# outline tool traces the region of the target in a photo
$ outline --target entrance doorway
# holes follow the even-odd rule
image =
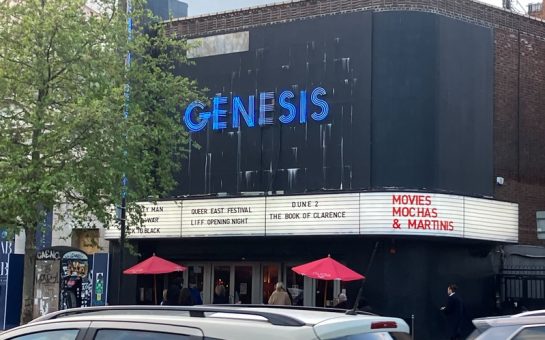
[[[275,284],[279,281],[280,273],[280,264],[274,263],[267,264],[262,264],[262,297],[261,303],[267,304],[271,295],[275,289]]]
[[[236,263],[214,262],[201,262],[199,263],[184,263],[188,270],[183,272],[184,282],[190,288],[196,288],[200,295],[203,304],[223,303],[236,304],[267,304],[269,299],[275,288],[275,284],[279,281],[283,282],[291,297],[293,305],[310,306],[323,305],[323,298],[320,294],[323,289],[315,280],[297,274],[290,269],[300,263],[287,264],[276,262],[242,262]],[[223,286],[225,290],[225,300],[218,301],[215,291],[217,286]],[[328,298],[332,298],[339,289],[332,285],[329,289]]]
[[[259,303],[259,292],[257,288],[259,269],[259,265],[255,263],[237,263],[233,264],[217,263],[210,263],[211,268],[209,280],[211,288],[209,292],[209,300],[213,303],[227,303],[252,304]],[[226,299],[222,300],[216,293],[217,286],[223,286],[225,290]],[[223,290],[218,288],[218,291]]]

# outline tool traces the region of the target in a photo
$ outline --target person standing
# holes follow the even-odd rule
[[[189,288],[193,302],[196,305],[202,305],[203,303],[200,291],[197,287],[196,284],[189,284]]]
[[[178,305],[185,306],[190,306],[194,305],[194,302],[189,288],[184,287],[184,288],[181,289],[179,299]]]
[[[172,284],[168,287],[166,297],[166,305],[178,305],[179,302],[180,292],[182,288],[183,282],[183,278],[179,276],[173,280]]]
[[[449,284],[447,288],[448,297],[446,306],[441,307],[441,311],[446,315],[447,321],[448,331],[448,335],[450,340],[456,340],[461,338],[461,330],[464,312],[464,309],[462,301],[456,293],[458,287],[454,284]]]
[[[277,282],[275,286],[275,290],[271,295],[268,301],[268,304],[275,305],[291,305],[291,301],[287,291],[286,291],[282,282]]]
[[[215,288],[214,293],[213,304],[228,304],[229,302],[229,297],[227,296],[226,289],[224,285],[220,283]]]

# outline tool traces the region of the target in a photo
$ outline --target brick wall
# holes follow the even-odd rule
[[[505,185],[497,188],[496,197],[499,199],[519,202],[519,243],[524,244],[541,245],[545,245],[543,241],[537,239],[536,222],[536,211],[545,211],[545,191],[543,186],[528,184],[506,179]]]
[[[496,189],[496,198],[519,203],[519,239],[520,243],[545,245],[543,241],[537,240],[535,211],[545,211],[545,52],[545,42],[539,37],[520,31],[496,28],[495,33],[496,49],[495,72],[495,88],[494,143],[495,169],[496,175],[505,177],[505,185]],[[535,23],[543,25],[540,21]]]
[[[530,33],[545,40],[545,24],[536,20],[507,11],[470,0],[302,0],[292,2],[221,13],[216,15],[195,17],[176,20],[169,23],[169,30],[181,36],[190,37],[242,29],[257,26],[296,20],[302,20],[314,17],[356,11],[364,11],[368,10],[383,11],[399,10],[432,12],[458,19],[493,27],[501,27]]]
[[[306,19],[321,16],[356,11],[387,11],[398,10],[431,12],[480,25],[493,28],[495,33],[495,52],[494,159],[495,176],[505,177],[505,185],[496,187],[495,198],[519,203],[520,211],[520,221],[519,238],[521,243],[545,245],[545,242],[537,240],[535,211],[545,210],[545,22],[516,14],[469,0],[303,0],[301,1],[253,8],[215,15],[183,19],[169,23],[169,31],[180,36],[191,37],[221,33],[263,25]]]

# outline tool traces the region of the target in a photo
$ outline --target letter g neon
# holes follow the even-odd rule
[[[199,115],[200,122],[194,122],[192,119],[192,112],[195,108],[204,109],[206,106],[200,101],[195,101],[188,105],[185,111],[184,115],[183,120],[188,129],[193,132],[197,132],[201,130],[206,126],[211,115],[211,112],[201,112]]]

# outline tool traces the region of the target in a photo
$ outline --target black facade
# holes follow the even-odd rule
[[[203,131],[191,134],[194,141],[201,146],[200,150],[193,149],[179,179],[180,185],[174,195],[281,191],[288,193],[317,192],[323,190],[381,190],[394,187],[409,189],[438,191],[480,196],[493,196],[493,158],[492,139],[493,95],[493,33],[491,29],[433,14],[416,12],[358,12],[249,29],[250,45],[247,52],[195,58],[196,65],[177,71],[199,80],[199,84],[210,89],[210,97],[219,94],[226,97],[241,96],[244,100],[263,91],[280,92],[288,88],[295,93],[320,86],[327,90],[326,99],[330,106],[329,117],[320,122],[282,124],[277,120],[283,110],[272,112],[274,124],[249,128],[242,123],[240,130],[234,129],[213,130],[210,122]]]

